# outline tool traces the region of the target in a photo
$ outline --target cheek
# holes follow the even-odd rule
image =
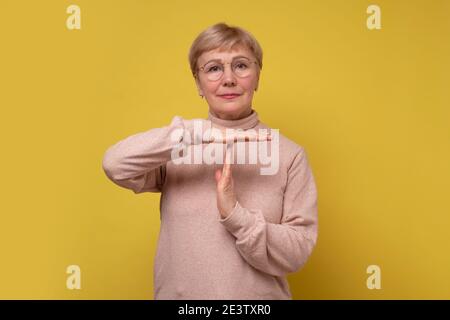
[[[246,90],[250,90],[256,87],[257,81],[257,77],[255,76],[250,76],[252,77],[241,79],[240,78],[240,83],[243,89],[244,87]]]
[[[256,79],[254,78],[250,78],[248,79],[241,79],[239,82],[240,87],[248,94],[251,94],[256,86]]]
[[[217,92],[220,86],[220,83],[209,82],[205,84],[204,87],[208,93],[215,94],[215,92]]]

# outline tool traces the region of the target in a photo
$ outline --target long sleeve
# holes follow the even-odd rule
[[[283,213],[280,225],[266,222],[262,212],[256,208],[246,209],[238,202],[232,212],[224,219],[218,219],[236,239],[236,246],[242,257],[255,268],[274,276],[282,276],[299,270],[306,262],[316,244],[318,229],[317,200],[317,191],[314,177],[308,162],[306,151],[301,146],[288,170],[288,178],[283,201]]]
[[[165,168],[165,164],[171,160],[172,150],[180,143],[193,144],[197,141],[198,137],[194,137],[195,132],[194,127],[194,122],[197,121],[202,124],[202,130],[207,130],[211,125],[211,121],[202,119],[185,120],[176,115],[168,126],[160,128],[156,128],[143,132],[132,135],[118,142],[107,149],[103,158],[102,165],[104,171],[108,178],[118,185],[125,188],[130,189],[135,193],[150,192],[159,192],[164,182]]]

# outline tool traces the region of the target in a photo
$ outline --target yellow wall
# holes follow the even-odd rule
[[[215,2],[211,1],[25,1],[1,0],[0,5],[0,71],[1,149],[0,298],[82,299],[152,299],[153,258],[159,227],[159,194],[136,194],[116,186],[106,178],[100,165],[106,147],[131,134],[168,124],[175,114],[188,118],[206,117],[207,105],[197,94],[187,61],[188,48],[197,34],[206,27],[221,21],[244,27],[254,34],[264,49],[264,65],[254,106],[263,121],[307,148],[319,193],[319,242],[303,271],[288,277],[295,299],[389,299],[450,298],[450,206],[449,202],[450,160],[450,1],[267,1],[263,0]],[[72,264],[80,265],[82,290],[66,289],[66,267]],[[366,26],[367,8],[372,3],[381,7],[381,30],[369,30]],[[66,7],[76,3],[81,9],[81,30],[68,30]],[[381,269],[381,290],[368,290],[366,267],[377,264]]]

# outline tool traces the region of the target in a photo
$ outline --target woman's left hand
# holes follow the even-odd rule
[[[229,159],[229,150],[227,145],[227,154],[225,157],[225,161],[224,165],[222,169],[217,169],[215,173],[215,177],[217,185],[217,206],[222,219],[226,218],[231,212],[234,208],[236,204],[237,200],[236,195],[234,189],[234,183],[231,170],[231,165]]]

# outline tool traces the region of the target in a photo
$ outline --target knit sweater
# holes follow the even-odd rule
[[[203,127],[231,128],[245,130],[271,129],[259,121],[257,112],[253,110],[249,116],[238,120],[225,120],[217,118],[209,112],[207,119],[184,119],[176,115],[169,125],[134,134],[118,142],[107,149],[102,164],[107,177],[120,186],[131,190],[136,194],[146,192],[160,192],[160,230],[154,262],[154,299],[293,299],[285,275],[301,270],[316,245],[318,226],[317,203],[317,191],[314,177],[304,148],[280,134],[279,139],[279,167],[276,174],[262,175],[260,169],[263,165],[259,161],[255,164],[232,164],[232,173],[237,200],[235,207],[226,218],[221,218],[217,206],[215,172],[222,164],[190,163],[175,164],[172,158],[173,150],[179,141],[173,139],[174,132],[179,131],[195,136],[193,120],[201,120]],[[198,147],[199,142],[191,138],[189,148]],[[208,145],[200,142],[202,149]]]

